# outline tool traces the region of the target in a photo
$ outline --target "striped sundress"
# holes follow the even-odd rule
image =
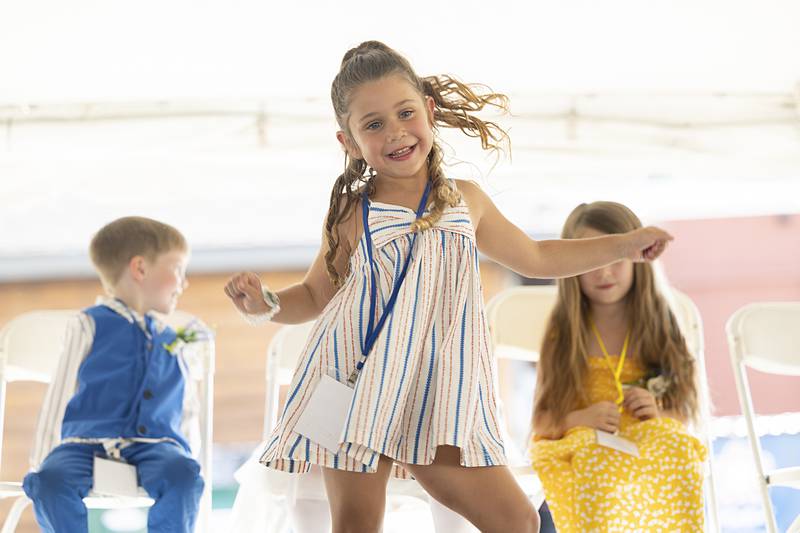
[[[312,464],[348,471],[375,472],[380,453],[400,463],[431,465],[438,445],[460,446],[462,466],[473,467],[507,464],[498,418],[495,369],[484,311],[475,235],[467,206],[448,207],[434,227],[418,234],[405,280],[401,287],[394,310],[387,319],[357,381],[342,443],[336,455],[292,430],[323,373],[345,383],[361,356],[360,346],[367,328],[370,294],[370,268],[364,235],[350,259],[350,274],[318,318],[295,369],[282,415],[259,461],[266,466],[289,472],[307,472]],[[370,201],[369,218],[378,290],[376,311],[379,316],[410,249],[415,211],[406,207]],[[394,470],[395,477],[409,477],[399,465]]]

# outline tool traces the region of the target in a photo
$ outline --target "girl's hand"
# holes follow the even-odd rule
[[[575,418],[574,423],[569,425],[574,426],[583,426],[601,430],[613,433],[618,430],[620,421],[620,413],[617,405],[612,402],[605,401],[595,403],[584,409],[574,412]]]
[[[625,258],[638,262],[643,262],[652,261],[659,257],[666,248],[669,242],[675,238],[665,231],[655,227],[650,226],[632,231],[625,234],[626,239]]]
[[[639,387],[632,387],[625,390],[624,395],[623,407],[634,416],[640,420],[646,420],[659,417],[660,414],[655,397],[650,392],[643,388]]]
[[[270,309],[263,296],[261,282],[258,276],[251,272],[244,272],[234,275],[227,283],[224,289],[225,293],[233,302],[237,309],[241,312],[248,314],[261,314],[266,312]]]

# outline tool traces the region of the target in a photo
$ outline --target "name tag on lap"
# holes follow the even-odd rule
[[[619,436],[600,430],[596,430],[597,442],[599,445],[613,449],[638,458],[640,455],[638,448],[634,442]]]
[[[341,383],[324,373],[293,430],[334,453],[338,453],[342,438],[347,416],[354,394],[354,390],[345,384]]]
[[[138,493],[137,471],[135,466],[124,462],[112,460],[96,456],[94,458],[93,491],[98,494],[114,496],[119,496],[136,497]]]

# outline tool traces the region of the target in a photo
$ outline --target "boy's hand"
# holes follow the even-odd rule
[[[612,402],[605,401],[595,403],[584,409],[570,413],[575,417],[572,423],[567,424],[572,427],[583,426],[598,429],[612,433],[618,431],[620,420],[620,413],[617,405]]]
[[[655,397],[646,389],[639,387],[632,387],[625,390],[624,395],[623,407],[631,414],[640,420],[646,420],[659,417],[660,414]]]
[[[626,239],[625,258],[638,262],[645,262],[652,261],[659,257],[666,248],[669,242],[675,238],[665,231],[655,227],[650,226],[632,231],[625,234]]]
[[[261,314],[266,312],[270,309],[263,296],[261,282],[258,276],[251,272],[245,272],[234,275],[225,286],[224,290],[227,296],[231,299],[238,310],[244,313],[251,314]]]

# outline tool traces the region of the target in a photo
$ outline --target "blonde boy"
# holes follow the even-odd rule
[[[144,217],[124,217],[102,227],[90,242],[90,257],[109,296],[78,314],[68,328],[65,346],[54,381],[47,392],[43,413],[52,419],[39,422],[44,452],[51,450],[35,472],[28,473],[24,481],[25,492],[33,501],[37,521],[44,532],[87,533],[87,512],[82,500],[92,488],[94,455],[102,455],[135,465],[139,483],[155,501],[148,514],[148,532],[192,532],[203,487],[199,464],[191,457],[183,416],[185,399],[191,392],[180,354],[169,351],[178,334],[155,319],[151,312],[171,313],[187,284],[185,274],[189,251],[184,235],[171,226]]]

